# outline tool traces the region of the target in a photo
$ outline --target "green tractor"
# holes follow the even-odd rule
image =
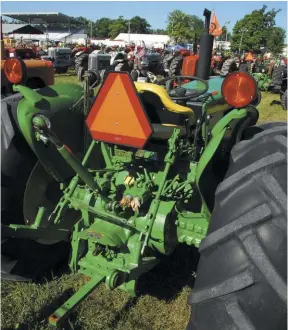
[[[272,82],[272,81],[268,76],[266,73],[254,73],[252,74],[258,85],[258,88],[262,91],[268,91]]]
[[[286,328],[287,221],[286,217],[287,173],[287,123],[271,123],[257,126],[259,94],[254,78],[246,72],[234,72],[225,77],[209,77],[213,38],[208,32],[211,12],[205,10],[207,32],[202,37],[196,77],[170,77],[178,81],[178,86],[169,92],[157,84],[133,82],[127,72],[109,72],[96,97],[91,99],[88,86],[89,72],[85,76],[85,89],[75,85],[55,85],[35,91],[21,85],[21,69],[10,74],[19,75],[19,84],[13,86],[23,97],[18,106],[15,122],[24,141],[18,135],[18,142],[33,151],[29,165],[22,163],[7,181],[13,189],[5,192],[7,214],[11,216],[2,227],[2,237],[8,241],[28,239],[39,245],[45,245],[51,253],[60,254],[59,243],[69,245],[69,268],[84,275],[90,279],[48,318],[51,325],[61,326],[72,310],[103,281],[109,289],[120,289],[136,296],[138,279],[158,264],[162,255],[170,255],[178,244],[198,247],[201,255],[195,284],[188,303],[193,307],[187,330],[259,329],[266,330]],[[23,194],[23,223],[15,223],[17,219],[12,217]],[[20,265],[13,275],[20,276]],[[51,261],[46,258],[45,265]]]

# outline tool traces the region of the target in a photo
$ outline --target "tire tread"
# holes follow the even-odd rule
[[[287,302],[287,270],[286,266],[287,258],[287,179],[287,125],[277,123],[274,127],[270,126],[254,136],[251,140],[242,141],[232,149],[229,168],[225,178],[216,191],[214,208],[210,222],[207,237],[202,240],[199,249],[201,255],[195,284],[191,295],[188,300],[192,307],[192,311],[187,330],[222,330],[226,329],[255,330],[286,330]],[[235,279],[240,280],[234,288]]]

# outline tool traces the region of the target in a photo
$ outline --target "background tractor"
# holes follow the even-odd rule
[[[268,91],[271,87],[272,80],[270,79],[266,73],[254,73],[252,74],[257,83],[260,90],[263,91]]]
[[[2,237],[12,242],[3,252],[11,262],[13,251],[19,254],[15,240],[27,239],[41,246],[45,241],[59,264],[59,243],[69,247],[69,268],[86,276],[89,280],[48,318],[51,325],[62,326],[71,311],[103,281],[110,290],[118,288],[136,296],[139,276],[143,276],[161,261],[161,256],[169,256],[178,244],[198,247],[201,255],[194,288],[189,301],[193,308],[187,330],[260,329],[286,329],[287,223],[287,130],[286,123],[267,124],[257,127],[259,94],[255,79],[246,72],[234,72],[224,77],[209,78],[214,37],[208,33],[211,12],[205,9],[206,33],[201,37],[199,58],[194,76],[176,76],[165,78],[177,82],[177,87],[167,91],[157,84],[133,82],[128,72],[108,72],[95,99],[90,97],[89,82],[89,70],[84,76],[84,88],[72,84],[51,86],[35,91],[21,85],[24,67],[19,60],[19,70],[6,70],[7,77],[14,80],[13,89],[23,95],[23,100],[19,103],[15,119],[22,141],[31,153],[31,157],[24,167],[10,168],[2,194],[5,204],[5,223],[2,227]],[[25,264],[25,271],[37,262],[27,262],[32,254],[31,250],[24,263],[20,258],[10,272],[14,277],[21,276],[21,261]],[[16,223],[13,214],[23,202],[22,223]],[[50,266],[53,261],[42,256],[42,265]]]
[[[288,97],[287,88],[287,66],[285,71],[283,71],[282,76],[281,87],[280,94],[281,104],[284,110],[287,110]]]
[[[24,60],[26,77],[23,77],[23,81],[22,83],[29,87],[33,89],[40,88],[54,84],[54,72],[52,67],[52,63],[48,61],[45,62],[40,60],[34,60],[32,61],[28,60]],[[5,50],[2,33],[1,36],[1,99],[12,95],[14,92],[12,88],[13,82],[9,81],[4,71],[4,66],[7,58],[5,54]],[[10,101],[14,98],[10,97]],[[19,101],[19,96],[17,100]]]
[[[53,67],[56,73],[67,73],[68,69],[71,65],[72,64],[71,55],[72,52],[70,48],[66,47],[50,47],[49,46],[47,55],[41,56],[41,59],[50,61],[53,63]]]

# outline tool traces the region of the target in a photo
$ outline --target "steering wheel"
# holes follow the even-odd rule
[[[171,76],[160,81],[159,84],[163,84],[165,83],[167,91],[172,100],[179,101],[189,100],[190,99],[199,97],[199,96],[204,94],[208,91],[209,87],[208,82],[198,77],[192,76]],[[200,89],[197,88],[193,89],[189,89],[182,86],[181,85],[181,80],[191,80],[188,82],[195,81],[199,81],[201,86],[202,85]],[[173,83],[176,79],[178,87],[174,88],[173,87]],[[186,85],[187,81],[185,81]],[[195,87],[197,87],[198,83]]]

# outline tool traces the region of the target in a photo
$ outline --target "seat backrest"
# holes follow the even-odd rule
[[[163,103],[158,95],[152,92],[148,91],[143,91],[145,92],[139,93],[139,95],[142,103],[149,118],[151,123],[160,124],[173,124],[179,126],[184,126],[184,122],[187,117],[185,115],[169,111],[165,107]]]

